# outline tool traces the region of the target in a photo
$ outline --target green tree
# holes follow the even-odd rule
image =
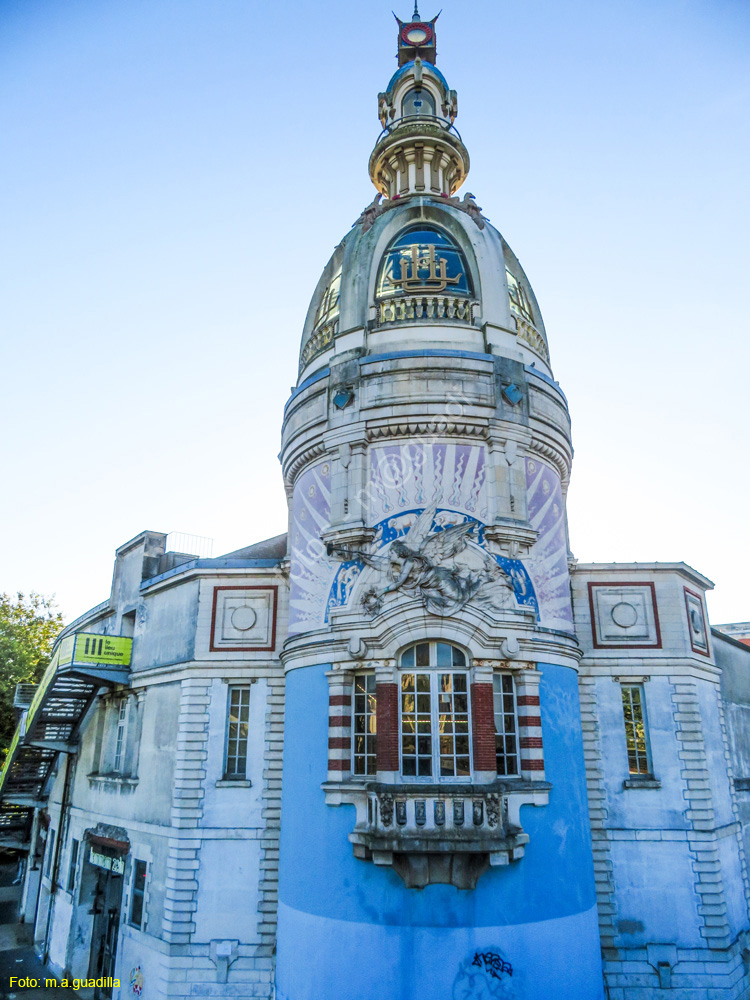
[[[13,701],[16,684],[20,682],[37,683],[49,662],[55,638],[64,626],[62,614],[55,609],[54,599],[32,592],[27,596],[19,592],[14,598],[4,593],[0,594],[0,747],[4,756],[12,738],[15,728]]]

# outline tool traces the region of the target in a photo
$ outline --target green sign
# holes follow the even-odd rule
[[[132,643],[133,639],[129,637],[109,636],[85,633],[80,633],[75,636],[75,647],[72,653],[72,664],[94,664],[116,666],[129,666],[131,661]],[[60,666],[63,662],[61,657]]]

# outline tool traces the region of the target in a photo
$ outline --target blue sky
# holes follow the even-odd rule
[[[107,597],[115,547],[145,528],[211,536],[216,554],[285,530],[286,510],[277,457],[282,408],[295,379],[299,339],[310,295],[331,252],[373,195],[366,164],[379,129],[376,98],[395,68],[395,26],[388,2],[266,3],[232,0],[0,0],[0,405],[5,431],[0,589],[53,591],[69,619]],[[750,620],[748,577],[748,285],[750,10],[744,0],[461,0],[445,0],[438,33],[439,66],[459,93],[459,127],[473,159],[468,189],[521,258],[544,312],[555,373],[570,400],[576,453],[569,503],[572,550],[580,560],[685,560],[717,582],[708,607],[714,621]]]

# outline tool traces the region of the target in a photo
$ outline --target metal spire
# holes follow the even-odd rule
[[[418,0],[415,0],[413,19],[415,22],[420,20],[420,16],[418,8]]]

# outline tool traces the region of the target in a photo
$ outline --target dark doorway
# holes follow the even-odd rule
[[[114,977],[116,956],[123,891],[124,854],[97,846],[89,849],[89,855],[86,860],[87,874],[95,879],[92,907],[93,919],[90,960],[88,976],[95,979]],[[94,994],[95,1000],[112,997],[112,986],[98,986]]]

